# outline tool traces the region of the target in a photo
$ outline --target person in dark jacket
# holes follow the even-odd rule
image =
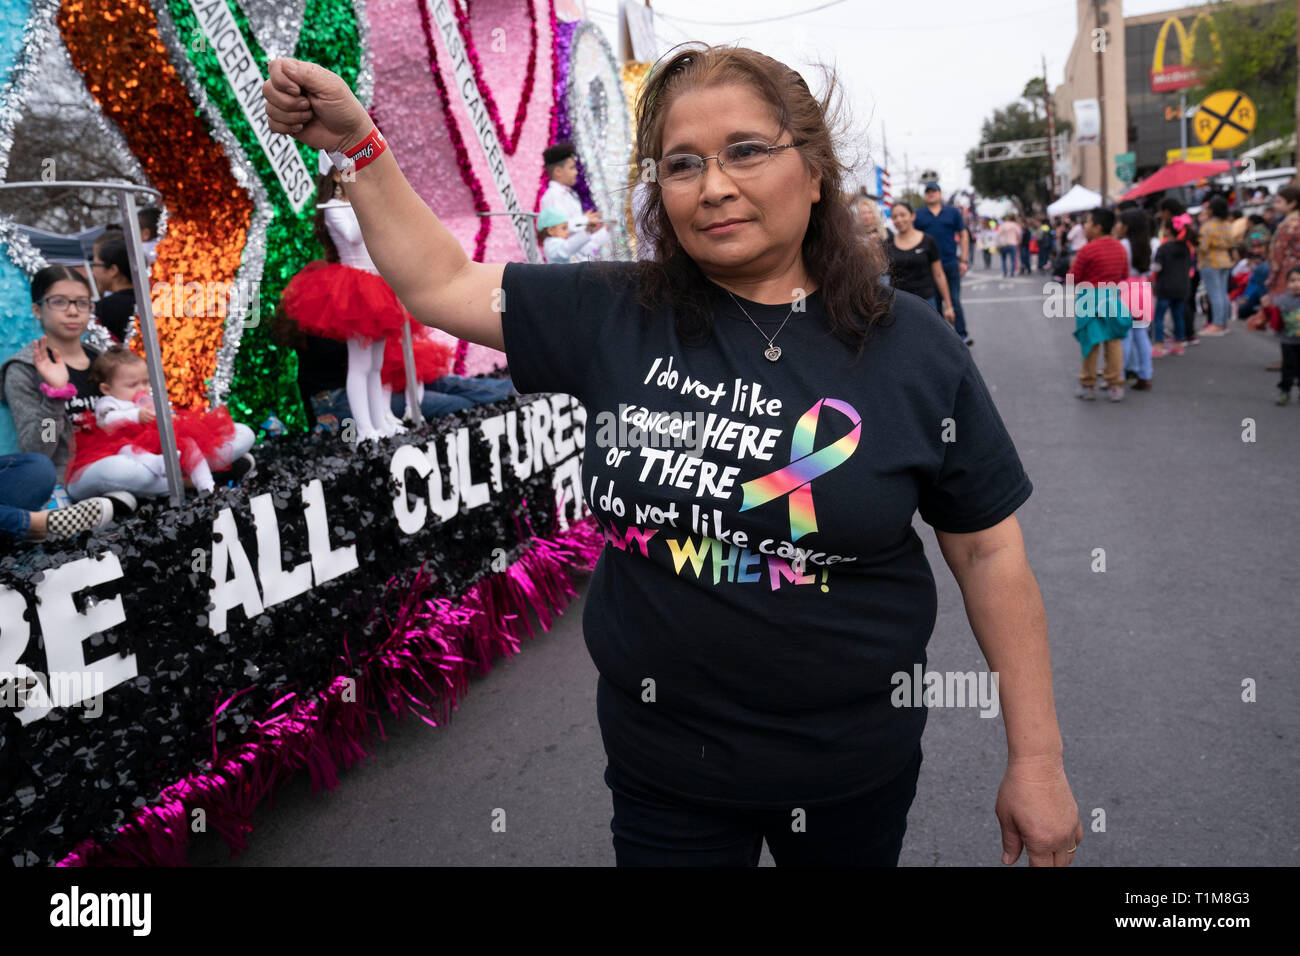
[[[1151,327],[1153,337],[1152,358],[1167,354],[1182,355],[1189,340],[1189,326],[1185,314],[1185,304],[1190,292],[1191,251],[1185,239],[1180,237],[1180,228],[1171,221],[1163,227],[1162,242],[1155,254],[1151,267],[1154,278],[1155,311]],[[1164,317],[1166,312],[1172,313],[1173,331],[1171,344],[1167,350],[1164,345]]]
[[[109,232],[100,237],[94,246],[92,269],[96,284],[102,293],[94,308],[96,318],[114,337],[118,342],[125,342],[128,337],[136,305],[135,293],[126,243],[119,232]]]

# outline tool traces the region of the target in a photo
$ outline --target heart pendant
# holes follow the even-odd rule
[[[780,358],[782,351],[780,347],[772,346],[769,349],[765,350],[765,355],[768,360],[774,362]]]

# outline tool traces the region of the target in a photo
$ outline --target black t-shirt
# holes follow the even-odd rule
[[[783,354],[775,364],[764,357],[768,342],[717,286],[713,339],[706,347],[683,344],[668,309],[647,312],[638,306],[634,263],[531,265],[511,263],[505,267],[504,338],[512,376],[520,392],[567,391],[586,405],[583,490],[608,539],[591,580],[584,615],[585,640],[598,670],[598,716],[609,759],[645,784],[708,803],[758,807],[825,804],[864,792],[896,775],[916,750],[926,710],[891,706],[892,675],[923,664],[938,604],[933,577],[911,519],[917,511],[936,528],[961,534],[986,529],[1012,514],[1032,489],[967,347],[937,313],[912,296],[897,293],[892,325],[878,328],[861,358],[827,331],[821,294],[813,293],[775,339]],[[636,419],[642,411],[691,414],[675,431],[704,439],[695,457],[617,432],[620,413]],[[771,336],[791,309],[742,301],[752,317]],[[673,435],[672,418],[646,424]],[[947,418],[955,423],[955,441],[943,441]],[[793,547],[808,552],[798,568]]]
[[[1157,249],[1153,261],[1161,266],[1156,272],[1153,294],[1157,298],[1180,300],[1186,299],[1190,292],[1191,255],[1186,243],[1180,240],[1164,241]]]
[[[110,331],[119,342],[125,342],[135,308],[135,293],[133,287],[106,294],[95,303],[95,313],[97,320]]]
[[[67,368],[70,384],[77,388],[77,397],[66,400],[65,406],[68,414],[73,417],[85,411],[93,411],[95,401],[100,397],[101,393],[91,385],[89,377],[89,364],[85,370],[75,369],[68,364]],[[98,351],[87,346],[83,345],[83,350],[90,360],[92,364],[99,355]]]
[[[931,264],[941,259],[936,242],[927,234],[922,233],[922,241],[910,249],[903,250],[897,246],[894,234],[889,236],[887,246],[890,262],[890,279],[893,286],[926,299],[932,298],[937,294],[932,273]]]

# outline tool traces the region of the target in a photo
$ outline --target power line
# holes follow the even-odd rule
[[[818,6],[796,12],[768,17],[743,21],[709,21],[678,17],[656,11],[657,16],[661,18],[694,25],[715,26],[745,26],[789,19],[819,11],[846,2],[846,0],[831,0]]]
[[[656,25],[670,26],[683,36],[684,41],[677,41],[662,35],[656,30],[656,40],[666,49],[674,46],[681,42],[692,41],[694,37],[678,25],[664,21],[661,16],[657,16],[655,20]],[[588,14],[604,17],[614,20],[618,20],[620,15],[597,9],[588,9]]]
[[[1063,2],[1039,6],[1031,11],[1019,12],[997,17],[988,17],[961,23],[949,23],[945,22],[890,26],[888,25],[853,23],[825,23],[819,25],[827,29],[834,30],[869,31],[874,33],[885,32],[905,32],[954,30],[971,28],[1050,14],[1056,15],[1068,7],[1073,8],[1076,0],[1067,0]]]

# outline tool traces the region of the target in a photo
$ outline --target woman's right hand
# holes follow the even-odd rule
[[[69,375],[67,367],[58,349],[49,347],[46,337],[42,337],[35,343],[33,361],[38,373],[51,388],[58,389],[64,388],[69,382]]]
[[[262,86],[270,128],[273,132],[286,134],[311,147],[328,151],[342,151],[357,145],[368,135],[373,124],[365,109],[342,78],[318,64],[288,58],[271,60],[269,78]]]

